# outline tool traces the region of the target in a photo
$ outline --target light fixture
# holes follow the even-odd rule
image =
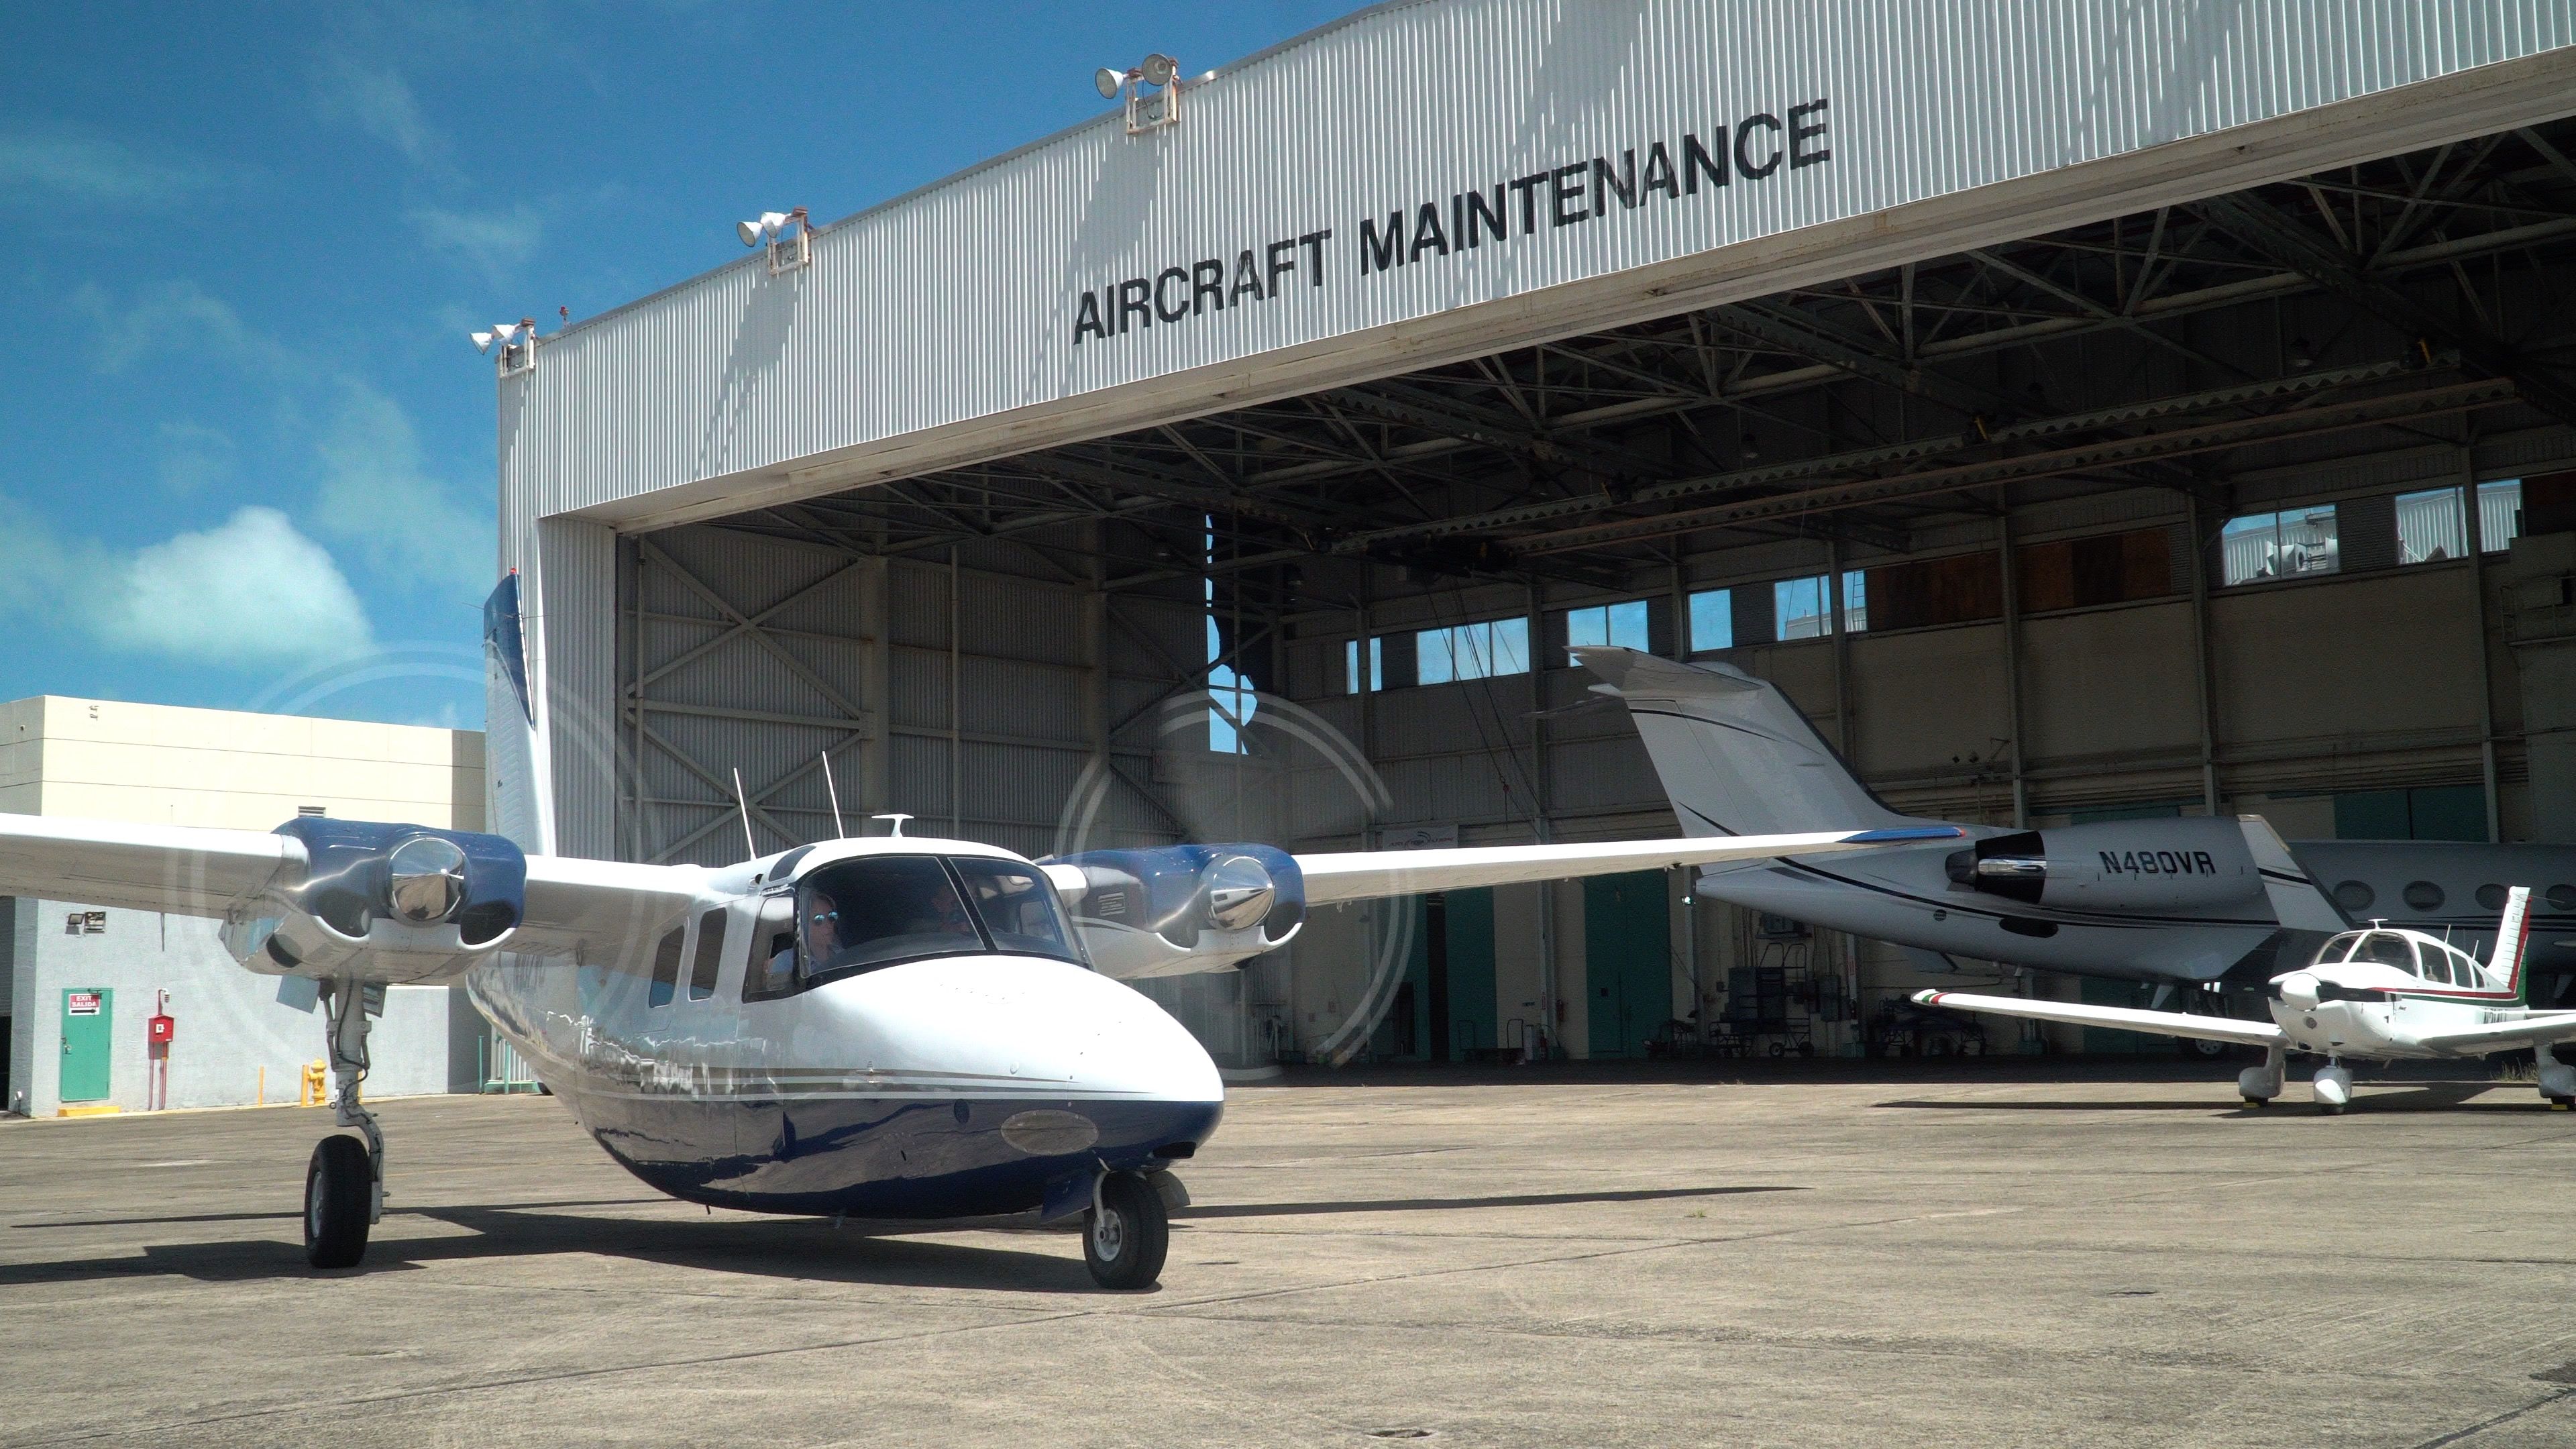
[[[1126,130],[1133,136],[1177,121],[1180,90],[1179,62],[1168,54],[1152,52],[1133,68],[1101,67],[1094,72],[1094,86],[1104,100],[1124,101]]]
[[[516,322],[496,322],[487,328],[470,332],[469,337],[480,353],[491,354],[496,343],[500,349],[496,364],[503,375],[521,370],[533,363],[535,338],[533,318],[524,318]]]
[[[758,219],[736,223],[736,233],[746,247],[759,246],[764,239],[775,240],[790,222],[803,218],[803,208],[798,208],[794,213],[764,212]]]

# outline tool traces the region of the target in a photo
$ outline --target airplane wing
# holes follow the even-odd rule
[[[312,866],[305,841],[271,832],[161,826],[0,813],[0,895],[54,899],[94,906],[215,918],[276,914],[305,883]],[[619,954],[653,927],[683,917],[705,872],[695,867],[636,865],[546,856],[528,856],[524,918],[506,948],[527,953],[606,957]]]
[[[113,908],[221,918],[237,904],[252,901],[274,886],[300,884],[308,862],[302,842],[278,834],[0,814],[0,894],[54,899]]]
[[[2488,1053],[2576,1038],[2576,1012],[2561,1012],[2490,1023],[2482,1026],[2418,1037],[2418,1045],[2436,1050]]]
[[[527,856],[526,900],[523,918],[507,949],[532,954],[577,955],[601,965],[636,954],[654,932],[684,918],[706,873],[700,867],[636,864],[569,857]]]
[[[2281,1041],[2285,1035],[2277,1025],[2201,1015],[2004,997],[1933,989],[1917,992],[1912,999],[1918,1004],[1981,1013],[2086,1026],[2133,1030],[2180,1037],[2266,1046]]]
[[[1576,844],[1333,853],[1296,856],[1310,906],[1362,899],[1783,856],[1807,856],[1965,837],[1953,826],[1928,826],[1851,832],[1843,831]]]

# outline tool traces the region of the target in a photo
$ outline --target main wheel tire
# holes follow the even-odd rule
[[[358,1265],[364,1254],[369,1233],[373,1193],[373,1171],[365,1145],[350,1135],[332,1135],[318,1141],[308,1165],[304,1215],[305,1247],[309,1264],[316,1269],[339,1269]]]
[[[1141,1175],[1121,1173],[1108,1176],[1099,1189],[1100,1207],[1086,1213],[1083,1238],[1086,1263],[1095,1281],[1105,1288],[1123,1291],[1153,1286],[1166,1260],[1169,1243],[1168,1215],[1158,1192]]]

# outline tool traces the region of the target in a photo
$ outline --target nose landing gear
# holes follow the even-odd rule
[[[382,1011],[384,987],[336,980],[328,982],[330,1063],[337,1085],[334,1102],[337,1125],[356,1129],[365,1140],[336,1134],[318,1142],[309,1162],[303,1215],[307,1262],[316,1269],[348,1268],[362,1261],[372,1225],[382,1217],[384,1140],[374,1115],[362,1106],[359,1092],[369,1064],[366,1042],[370,1016]]]
[[[2352,1073],[2331,1057],[2328,1066],[2318,1069],[2312,1080],[2312,1092],[2319,1111],[2327,1115],[2340,1115],[2351,1100]]]
[[[1136,1173],[1105,1173],[1095,1182],[1092,1207],[1085,1216],[1083,1239],[1086,1265],[1097,1283],[1111,1290],[1132,1290],[1151,1286],[1158,1278],[1167,1256],[1169,1241],[1168,1213],[1162,1196],[1146,1178]]]

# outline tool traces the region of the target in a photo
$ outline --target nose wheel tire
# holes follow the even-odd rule
[[[1119,1173],[1108,1176],[1100,1185],[1097,1207],[1085,1215],[1083,1239],[1086,1264],[1097,1283],[1111,1290],[1136,1290],[1154,1285],[1165,1262],[1169,1244],[1168,1216],[1160,1194],[1138,1174]]]
[[[312,1268],[336,1269],[357,1266],[364,1254],[370,1229],[373,1189],[373,1170],[366,1147],[358,1138],[337,1134],[319,1140],[310,1159],[305,1195],[304,1226],[306,1256]]]

